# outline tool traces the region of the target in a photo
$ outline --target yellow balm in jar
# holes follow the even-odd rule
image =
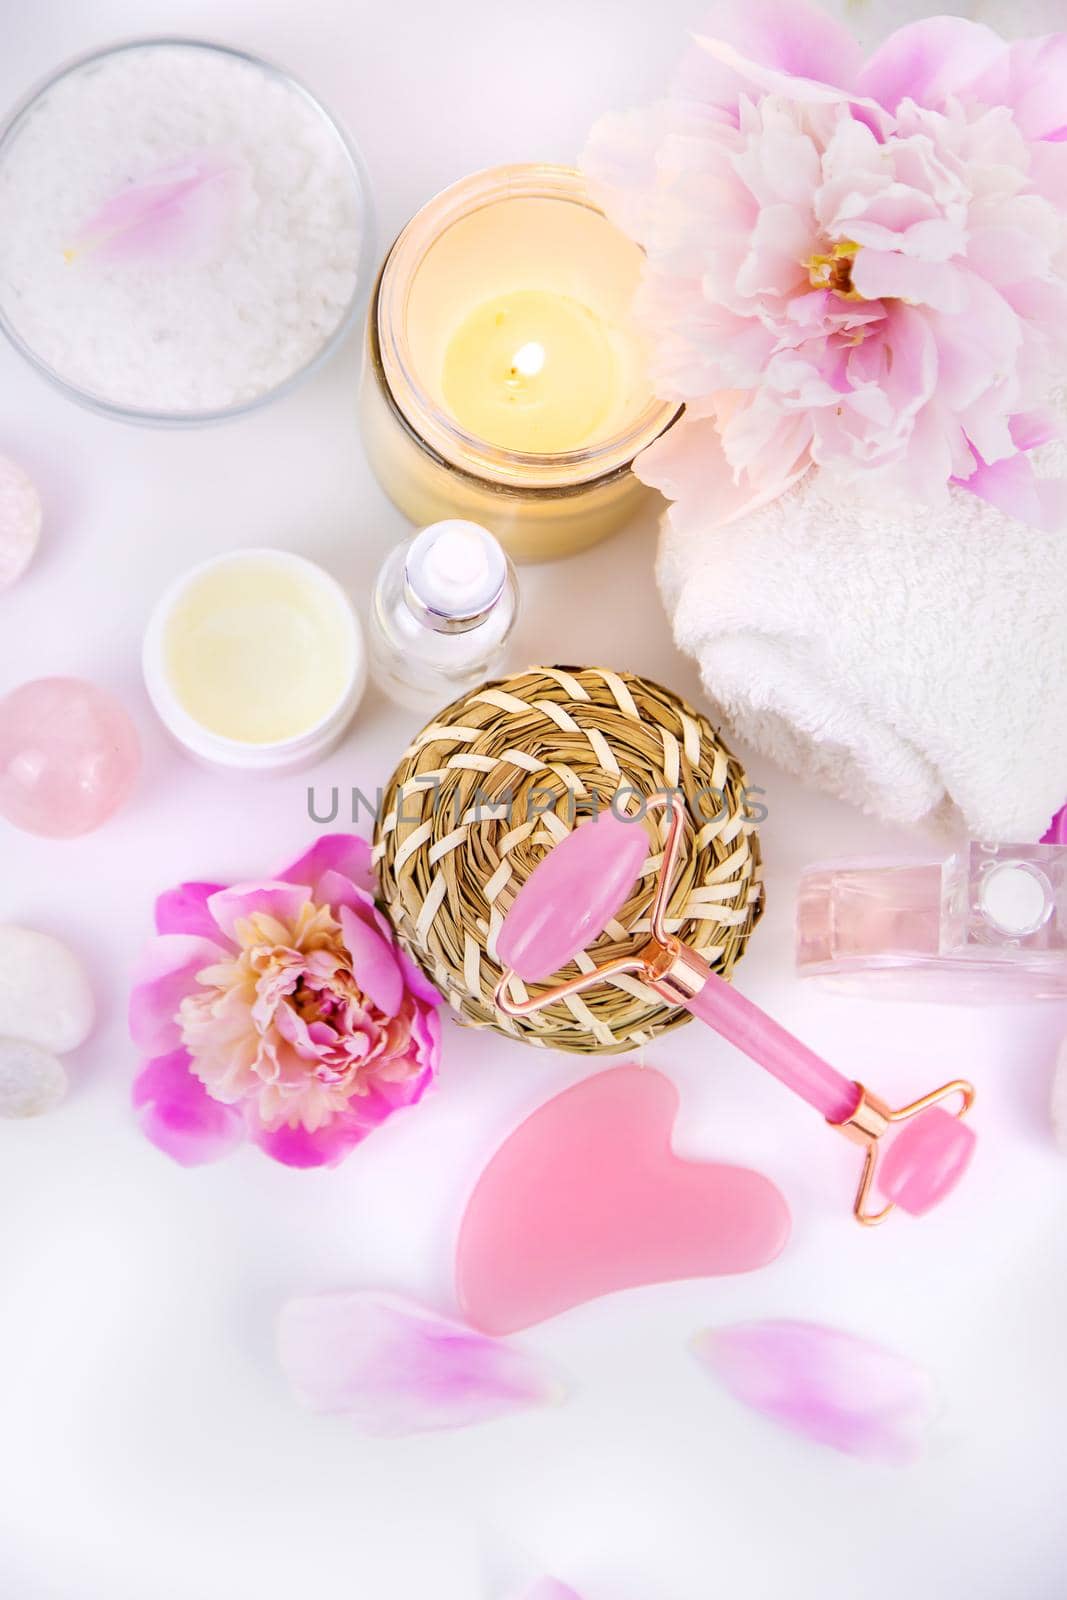
[[[581,175],[568,167],[509,166],[474,175],[437,196],[402,231],[383,267],[371,306],[361,408],[366,453],[388,495],[420,526],[458,517],[488,527],[516,560],[539,560],[569,554],[604,538],[629,518],[648,494],[630,469],[635,456],[663,433],[679,411],[651,393],[643,345],[629,313],[644,259],[639,247],[613,226],[590,198]]]
[[[144,674],[150,697],[164,724],[189,752],[209,764],[244,770],[288,770],[312,763],[336,744],[361,699],[366,677],[365,653],[359,624],[344,591],[321,567],[285,551],[253,550],[227,554],[191,571],[165,595],[154,612],[144,642]]]

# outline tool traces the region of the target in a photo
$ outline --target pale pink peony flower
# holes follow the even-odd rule
[[[610,215],[645,246],[647,261],[636,310],[649,339],[656,391],[688,407],[683,420],[639,459],[639,474],[679,503],[678,512],[727,520],[785,488],[813,464],[852,482],[936,503],[958,483],[1027,521],[1050,526],[1064,509],[1060,486],[1035,478],[1029,452],[1052,436],[1049,395],[1067,354],[1067,35],[1009,44],[981,25],[943,16],[900,29],[866,63],[845,31],[798,0],[747,0],[716,12],[713,37],[699,37],[666,105],[599,123],[584,163]]]
[[[130,1030],[135,1043],[149,1056],[133,1087],[146,1136],[182,1164],[191,1165],[222,1155],[247,1135],[279,1162],[300,1167],[334,1164],[396,1108],[416,1103],[435,1074],[439,1051],[438,994],[395,943],[389,925],[373,903],[369,844],[354,835],[326,835],[276,880],[227,887],[189,882],[161,896],[156,907],[157,935],[142,958],[130,999]]]

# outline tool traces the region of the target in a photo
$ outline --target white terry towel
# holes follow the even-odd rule
[[[678,646],[697,659],[705,688],[735,733],[788,770],[890,821],[910,823],[955,805],[972,838],[1024,842],[1039,838],[1067,795],[1067,533],[1043,533],[1004,515],[967,492],[953,491],[947,509],[864,501],[838,486],[832,491],[814,471],[781,498],[726,526],[683,524],[664,514],[657,575]],[[1067,451],[1058,443],[1043,450],[1042,471],[1067,470]]]

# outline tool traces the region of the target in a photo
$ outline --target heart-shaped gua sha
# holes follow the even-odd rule
[[[791,1219],[783,1196],[769,1180],[754,1171],[713,1162],[688,1162],[672,1152],[671,1139],[679,1098],[672,1082],[655,1070],[628,1064],[597,1074],[558,1095],[530,1115],[496,1152],[478,1181],[461,1224],[456,1261],[457,1294],[464,1316],[478,1329],[496,1335],[511,1334],[595,1297],[637,1285],[750,1271],[776,1258],[787,1240]]]

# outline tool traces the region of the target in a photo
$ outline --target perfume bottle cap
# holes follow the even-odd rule
[[[1021,937],[1032,934],[1047,921],[1054,907],[1054,893],[1046,874],[1031,862],[1007,860],[994,865],[981,881],[979,892],[980,909],[995,928],[1006,935]]]
[[[404,593],[409,607],[424,625],[441,632],[467,632],[485,620],[503,594],[510,573],[507,558],[494,536],[475,522],[448,520],[429,525],[412,539],[404,562]]]

